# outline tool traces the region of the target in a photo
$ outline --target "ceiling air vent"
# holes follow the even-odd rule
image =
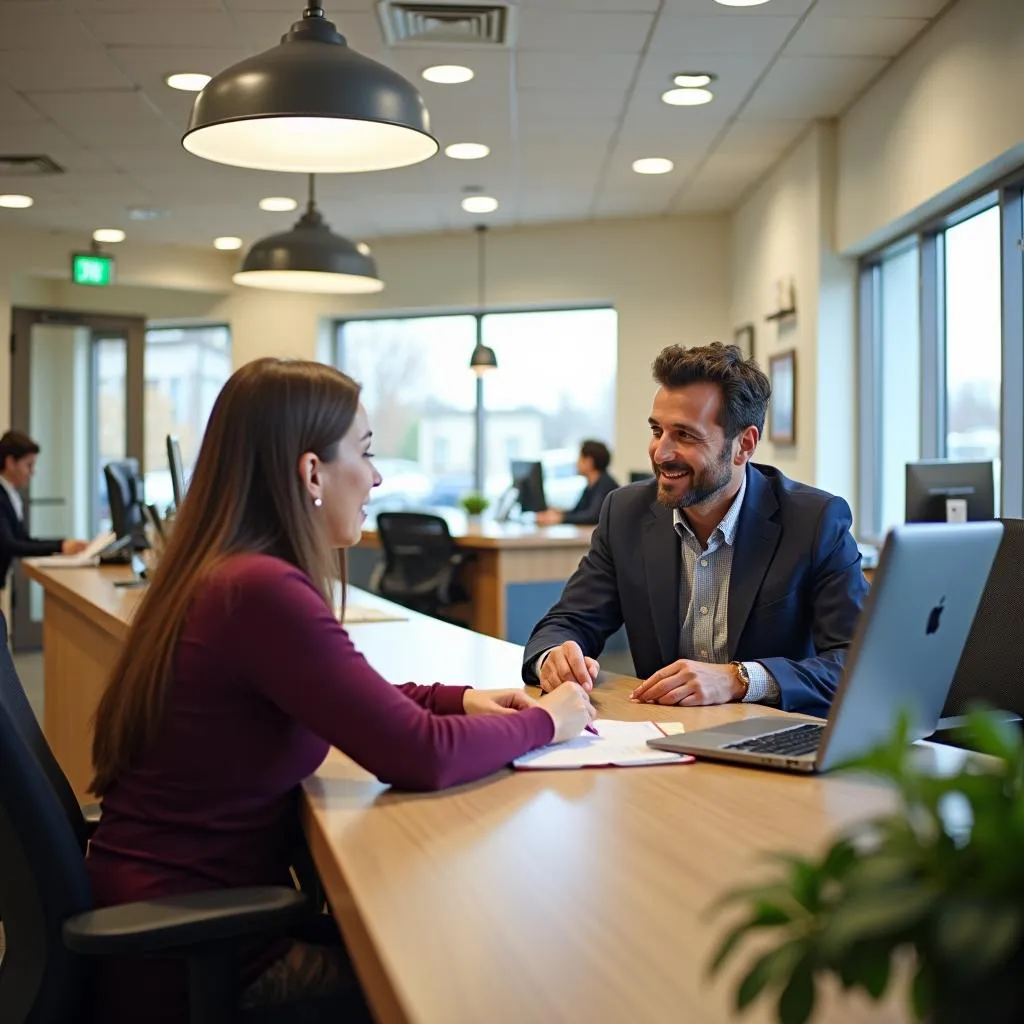
[[[474,4],[441,0],[379,0],[377,10],[387,45],[420,46],[480,45],[506,47],[512,44],[514,10],[504,3],[490,3]]]
[[[0,155],[0,177],[10,176],[33,177],[65,173],[64,169],[48,156],[42,155]]]

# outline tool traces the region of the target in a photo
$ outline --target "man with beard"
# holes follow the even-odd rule
[[[637,675],[643,679],[632,695],[638,702],[691,706],[743,701],[769,704],[790,711],[827,715],[867,589],[851,528],[852,514],[845,500],[791,480],[775,468],[751,462],[763,429],[771,389],[766,375],[736,347],[717,343],[704,347],[668,346],[655,360],[652,371],[659,386],[650,415],[650,454],[655,480],[618,489],[606,500],[587,555],[567,584],[559,601],[536,626],[524,653],[524,680],[550,690],[572,680],[590,691],[600,669],[596,659],[608,637],[624,623]]]

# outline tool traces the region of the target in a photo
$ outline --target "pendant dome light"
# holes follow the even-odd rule
[[[485,276],[486,268],[485,259],[486,225],[478,225],[476,229],[478,241],[478,314],[476,318],[476,344],[471,356],[470,367],[479,377],[489,371],[497,368],[497,362],[496,355],[493,349],[483,344],[482,332],[483,316],[485,301]]]
[[[309,198],[306,211],[292,229],[257,241],[245,256],[240,270],[232,278],[236,284],[251,287],[287,291],[348,294],[367,294],[381,291],[384,286],[368,248],[332,232],[315,205],[315,175],[309,175]]]
[[[429,114],[417,89],[397,72],[351,49],[317,3],[308,2],[300,21],[293,24],[278,46],[233,65],[219,73],[198,93],[182,143],[185,149],[201,158],[234,166],[283,172],[324,173],[375,171],[411,165],[435,155],[439,143],[430,135]]]

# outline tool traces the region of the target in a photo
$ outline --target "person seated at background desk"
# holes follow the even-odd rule
[[[577,464],[577,472],[588,481],[574,509],[566,511],[550,509],[535,514],[538,525],[555,525],[561,523],[579,525],[592,525],[598,522],[601,507],[608,494],[620,486],[608,470],[612,455],[605,444],[596,440],[586,440],[582,444]]]
[[[24,522],[24,506],[21,491],[27,488],[34,474],[40,446],[21,431],[9,430],[0,437],[0,525],[0,591],[5,587],[11,564],[15,558],[60,554],[77,554],[87,546],[88,541],[71,539],[35,539],[30,537]]]
[[[565,587],[561,599],[536,626],[525,650],[524,678],[549,692],[570,679],[589,689],[600,668],[595,660],[607,639],[624,621],[637,674],[644,680],[632,694],[637,701],[694,706],[745,700],[824,716],[833,698],[867,589],[851,527],[851,511],[843,499],[793,481],[774,468],[751,462],[763,429],[771,383],[753,360],[745,360],[737,347],[718,344],[687,349],[672,345],[661,352],[652,366],[658,387],[650,417],[650,456],[656,480],[618,489],[606,501],[588,553]]]
[[[321,765],[332,743],[384,782],[409,789],[432,790],[482,778],[531,749],[576,736],[594,712],[582,688],[538,702],[518,690],[478,692],[463,686],[392,686],[364,660],[333,613],[333,587],[342,572],[336,549],[358,543],[371,489],[380,483],[369,449],[371,435],[356,383],[333,368],[318,363],[260,359],[237,370],[215,401],[188,492],[147,594],[137,610],[122,654],[99,705],[95,722],[93,791],[102,797],[102,816],[89,848],[88,866],[97,906],[219,888],[288,883],[291,858],[300,839],[299,785]],[[241,986],[245,1006],[336,992],[338,1001],[324,1019],[348,1021],[361,1012],[341,946],[297,941],[259,948],[243,966]],[[184,968],[172,962],[136,961],[103,969],[98,1018],[106,1024],[187,1020]]]

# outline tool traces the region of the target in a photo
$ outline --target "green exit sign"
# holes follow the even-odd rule
[[[113,284],[114,268],[114,256],[89,253],[72,253],[72,280],[75,284],[101,287]]]

